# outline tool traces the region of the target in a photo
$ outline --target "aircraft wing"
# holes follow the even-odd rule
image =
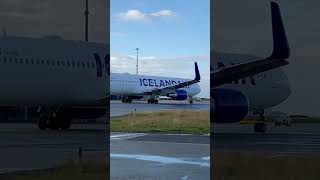
[[[230,66],[213,71],[210,74],[211,87],[215,87],[237,80],[257,74],[263,72],[283,66],[290,63],[286,60],[290,55],[290,50],[287,39],[285,29],[283,24],[279,7],[277,3],[271,1],[272,28],[273,34],[273,51],[271,55],[267,58],[247,63]]]
[[[171,93],[180,88],[183,88],[199,82],[200,82],[200,75],[197,63],[195,61],[195,79],[188,81],[177,84],[171,86],[163,87],[165,88],[160,88],[152,89],[152,90],[145,93],[147,95],[166,95],[167,93]]]

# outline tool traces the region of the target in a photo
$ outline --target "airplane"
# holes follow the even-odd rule
[[[290,50],[280,11],[279,5],[275,2],[271,2],[272,31],[273,33],[273,50],[271,55],[267,58],[255,60],[251,57],[245,60],[242,55],[242,59],[240,62],[238,57],[233,57],[236,55],[221,54],[211,51],[211,67],[210,71],[211,93],[211,122],[218,123],[234,123],[239,122],[245,118],[249,112],[254,112],[255,114],[259,114],[259,119],[254,125],[254,132],[266,132],[267,128],[264,116],[264,110],[277,105],[281,103],[288,98],[291,92],[288,78],[285,73],[280,67],[284,66],[289,64]]]
[[[200,75],[197,63],[195,61],[195,78],[192,80],[179,78],[175,78],[154,76],[139,75],[124,73],[111,73],[110,80],[111,85],[110,90],[111,95],[116,95],[122,97],[122,102],[131,103],[133,99],[137,99],[148,98],[148,103],[154,104],[158,104],[159,98],[161,96],[166,96],[178,101],[185,100],[190,98],[190,103],[193,103],[193,97],[201,92],[201,89],[198,83],[200,80]]]
[[[38,127],[43,130],[50,129],[66,129],[70,128],[72,119],[77,118],[98,118],[106,115],[107,111],[107,100],[109,97],[109,78],[109,46],[101,43],[97,43],[48,38],[5,37],[0,37],[0,84],[2,85],[0,89],[0,111],[6,111],[21,105],[30,107],[31,110],[35,110],[39,116]]]

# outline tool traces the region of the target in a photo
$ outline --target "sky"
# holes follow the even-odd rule
[[[168,77],[177,77],[194,79],[194,61],[198,62],[200,72],[202,79],[200,83],[202,91],[199,97],[210,97],[210,76],[209,72],[210,58],[210,0],[197,1],[193,0],[188,1],[178,0],[164,0],[160,1],[152,0],[111,0],[110,5],[111,6],[110,13],[110,40],[111,62],[111,72],[118,73],[135,73],[136,57],[136,48],[139,47],[139,74],[163,76]]]
[[[8,35],[11,36],[36,37],[41,37],[49,35],[58,35],[65,39],[76,40],[84,40],[84,14],[85,0],[7,0],[0,0],[0,30],[2,35],[2,29],[6,29]],[[89,31],[89,40],[93,42],[109,43],[109,7],[107,1],[95,0],[90,0],[89,5],[90,12]]]
[[[316,17],[320,17],[320,12],[318,8],[320,5],[319,1],[313,0],[308,1],[290,0],[280,0],[279,2],[291,50],[290,65],[282,67],[288,76],[291,86],[292,93],[286,101],[272,109],[294,114],[302,114],[320,116],[319,106],[320,108],[320,85],[319,81],[320,73],[320,55],[319,51],[320,47],[320,24],[315,21]],[[212,48],[217,51],[258,55],[256,56],[265,57],[271,52],[272,46],[272,36],[270,16],[270,0],[262,0],[258,1],[250,0],[235,1],[231,0],[224,0],[222,1],[214,1],[211,17],[213,21],[212,26]]]

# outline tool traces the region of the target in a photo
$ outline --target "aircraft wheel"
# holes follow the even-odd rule
[[[48,122],[48,116],[43,114],[41,114],[39,119],[37,123],[39,128],[39,129],[44,130],[46,130],[48,127],[47,120]]]
[[[154,101],[154,104],[158,104],[158,100],[156,98]]]
[[[60,124],[62,130],[66,130],[70,128],[71,124],[71,119],[69,118],[63,118],[61,122],[61,126]]]
[[[254,130],[255,132],[259,132],[263,133],[266,132],[267,128],[267,125],[264,123],[255,123],[254,126]]]
[[[55,130],[59,129],[59,125],[60,125],[59,121],[56,117],[53,117],[49,118],[49,127],[51,130]]]

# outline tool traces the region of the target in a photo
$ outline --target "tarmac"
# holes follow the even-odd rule
[[[112,133],[110,137],[111,155],[110,153],[111,177],[112,180],[125,179],[171,180],[192,179],[210,179],[210,136],[182,135],[149,134],[139,133]]]
[[[268,124],[268,131],[265,133],[254,133],[252,125],[248,124],[241,124],[237,123],[235,124],[212,124],[213,132],[211,135],[211,145],[213,152],[216,151],[235,151],[258,152],[267,152],[285,154],[299,153],[300,154],[308,154],[313,153],[320,154],[320,123],[297,123],[290,127],[283,126],[279,127],[273,126],[272,124]]]
[[[162,100],[158,102],[160,103],[158,104],[149,104],[145,101],[135,101],[132,103],[123,103],[120,101],[110,101],[110,111],[111,117],[115,116],[119,116],[128,114],[132,112],[153,112],[164,111],[185,110],[208,110],[210,109],[210,105],[209,101],[199,102],[195,102],[194,104],[190,104],[186,101],[172,101]]]
[[[110,137],[110,150],[111,180],[126,179],[160,180],[191,179],[210,179],[210,137],[205,135],[201,136],[192,135],[166,134],[123,133],[112,133]],[[159,104],[149,104],[143,101],[135,101],[132,103],[122,103],[118,101],[111,101],[110,105],[111,109],[110,110],[111,116],[118,116],[125,115],[132,112],[154,112],[163,111],[186,110],[209,110],[210,108],[209,102],[195,102],[194,104],[190,104],[186,101],[159,101]]]
[[[1,135],[0,144],[0,173],[5,173],[23,170],[30,170],[50,168],[56,166],[61,165],[69,161],[78,159],[78,151],[80,146],[83,151],[83,159],[95,160],[97,161],[106,160],[107,154],[109,153],[108,140],[107,142],[108,137],[105,124],[73,124],[71,130],[65,131],[43,131],[39,130],[36,124],[31,124],[27,123],[23,124],[19,123],[0,123],[0,137]]]

